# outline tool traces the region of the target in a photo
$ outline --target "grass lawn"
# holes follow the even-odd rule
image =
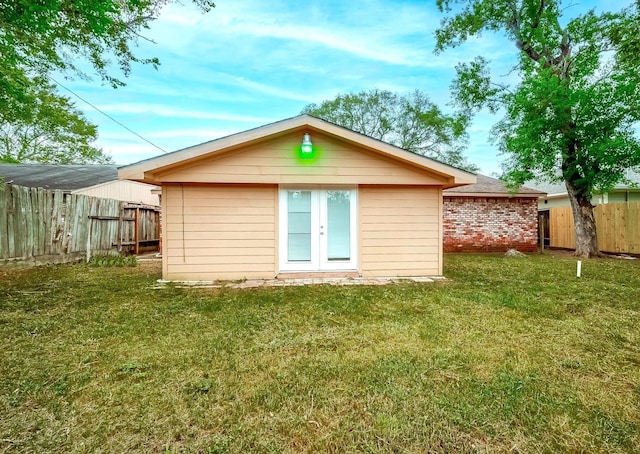
[[[599,259],[583,262],[583,279],[575,278],[576,261],[564,254],[510,258],[494,255],[446,255],[446,282],[381,286],[317,286],[241,290],[153,289],[160,267],[143,263],[134,268],[67,265],[20,271],[0,271],[0,452],[575,452],[640,452],[640,260]]]

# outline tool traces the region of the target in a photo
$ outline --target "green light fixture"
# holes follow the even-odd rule
[[[311,153],[313,152],[313,146],[308,133],[305,133],[303,139],[303,140],[301,147],[302,154]]]

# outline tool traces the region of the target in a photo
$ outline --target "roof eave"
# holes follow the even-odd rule
[[[459,192],[445,192],[442,196],[449,197],[480,197],[503,198],[538,198],[544,195],[544,193],[514,193],[516,194],[493,192]]]

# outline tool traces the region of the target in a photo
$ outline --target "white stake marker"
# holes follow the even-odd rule
[[[577,277],[580,278],[581,276],[582,261],[578,260],[580,261],[577,261]]]

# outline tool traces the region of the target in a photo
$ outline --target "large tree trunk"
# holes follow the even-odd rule
[[[596,225],[593,211],[594,207],[591,203],[590,197],[579,193],[573,185],[569,181],[565,181],[572,209],[575,227],[576,244],[575,255],[582,258],[597,257],[602,255],[598,248]]]

